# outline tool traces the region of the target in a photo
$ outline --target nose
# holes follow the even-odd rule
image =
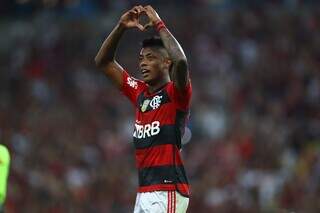
[[[143,67],[147,66],[146,60],[142,59],[140,60],[140,64],[139,64],[142,69]]]

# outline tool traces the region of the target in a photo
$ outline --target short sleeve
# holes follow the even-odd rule
[[[132,104],[135,104],[138,96],[141,92],[145,89],[146,85],[145,83],[139,80],[134,78],[131,76],[125,71],[123,71],[123,82],[122,93],[130,100]]]
[[[169,95],[177,105],[178,107],[179,108],[183,110],[188,110],[190,106],[192,93],[192,88],[191,81],[189,81],[189,82],[183,91],[180,91],[175,87],[173,82],[170,82],[167,89]]]

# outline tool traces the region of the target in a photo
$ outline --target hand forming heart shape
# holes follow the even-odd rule
[[[120,21],[120,22],[124,27],[128,28],[132,28],[136,27],[142,31],[143,31],[150,27],[154,25],[155,21],[158,19],[160,19],[158,15],[153,9],[151,6],[142,7],[141,4],[140,6],[136,6],[131,9],[121,16]]]

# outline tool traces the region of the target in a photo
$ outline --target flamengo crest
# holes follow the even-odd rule
[[[155,96],[154,96],[150,103],[150,106],[153,108],[151,109],[156,109],[160,107],[161,103],[162,96],[157,95]]]
[[[156,109],[160,107],[161,103],[162,96],[157,95],[155,96],[151,99],[151,101],[148,99],[144,100],[144,101],[141,107],[141,111],[144,112],[145,112],[148,106],[149,106],[149,104],[152,109]]]

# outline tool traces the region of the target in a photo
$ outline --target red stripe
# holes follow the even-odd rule
[[[169,213],[171,213],[171,208],[172,204],[171,206],[171,200],[172,196],[171,195],[171,191],[168,192],[170,196],[169,197],[169,204],[168,209],[169,207]]]
[[[167,88],[167,91],[169,95],[169,97],[177,103],[177,108],[184,110],[187,110],[190,104],[192,93],[192,87],[190,79],[189,80],[188,84],[184,90],[185,91],[180,92],[176,89],[173,83],[171,81]]]
[[[173,184],[154,184],[156,185],[144,186],[140,186],[138,190],[138,192],[143,192],[160,191],[172,191],[176,190],[176,186]],[[190,194],[189,189],[189,185],[187,184],[177,184],[178,190],[179,191],[183,194],[189,196]]]
[[[172,191],[168,192],[170,193],[170,208],[169,212],[172,213]]]
[[[173,196],[174,198],[173,193],[175,191],[171,191],[171,213],[173,213],[174,204],[173,201]]]
[[[177,147],[172,145],[173,144],[167,144],[163,145],[159,145],[157,146],[144,149],[136,149],[136,164],[138,169],[144,168],[147,167],[159,166],[170,165],[174,165],[173,160],[173,149],[175,149],[175,165],[182,165],[182,162],[179,151]]]
[[[171,194],[172,193],[168,192],[168,200],[167,213],[170,213],[171,211],[170,212],[171,208],[170,210],[171,206],[170,204],[171,204],[170,200],[171,202]]]
[[[173,213],[177,212],[176,211],[176,191],[173,191],[174,196],[173,197]]]
[[[155,119],[159,121],[161,125],[170,125],[175,124],[176,112],[176,108],[174,103],[173,102],[169,102],[162,105],[158,109],[149,111],[144,113],[140,113],[138,108],[136,111],[136,119],[142,122],[138,124],[140,125],[143,125],[152,123]]]
[[[188,184],[177,184],[177,187],[178,191],[185,195],[189,196],[190,194],[190,189]]]

